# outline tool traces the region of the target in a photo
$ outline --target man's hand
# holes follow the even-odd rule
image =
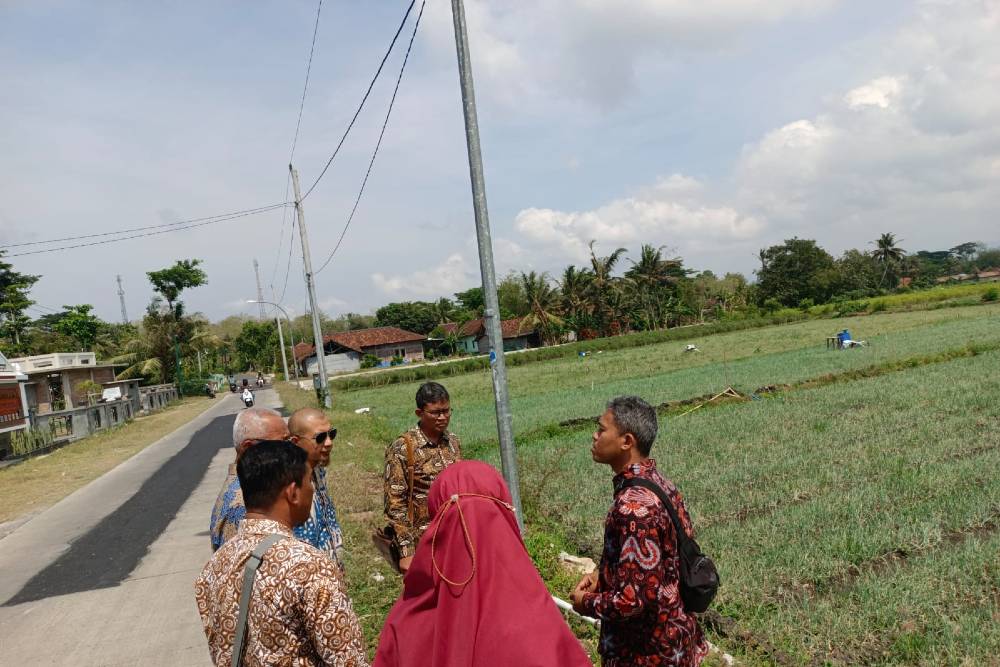
[[[399,568],[404,575],[408,570],[413,560],[413,555],[408,557],[404,557],[400,559],[399,564]]]
[[[573,607],[576,612],[582,614],[584,613],[583,604],[584,597],[587,593],[596,592],[597,588],[598,578],[596,573],[590,573],[583,577],[576,586],[570,596]]]

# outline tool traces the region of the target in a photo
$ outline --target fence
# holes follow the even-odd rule
[[[60,444],[66,441],[74,441],[125,423],[134,417],[134,407],[132,401],[127,398],[121,399],[91,406],[34,415],[32,419],[32,426],[34,430],[51,433],[53,444]]]
[[[140,402],[139,409],[146,413],[154,411],[166,406],[170,402],[179,398],[177,387],[172,384],[162,384],[160,385],[153,385],[144,387],[140,387]]]

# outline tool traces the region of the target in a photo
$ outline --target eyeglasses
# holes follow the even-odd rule
[[[314,439],[317,444],[321,445],[325,442],[328,436],[331,441],[336,438],[337,434],[337,428],[332,428],[328,431],[320,432],[315,435]]]
[[[450,407],[442,410],[432,411],[425,410],[424,414],[434,418],[438,418],[448,416],[450,415],[452,411]]]

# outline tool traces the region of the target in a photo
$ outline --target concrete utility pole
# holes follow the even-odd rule
[[[116,276],[117,280],[118,288],[118,293],[120,300],[122,319],[123,324],[128,324],[129,322],[127,314],[121,276],[120,274]]]
[[[253,262],[256,279],[257,295],[257,301],[259,305],[259,310],[258,321],[263,321],[265,318],[265,309],[263,303],[263,293],[260,280],[258,261],[254,257]]]
[[[280,319],[276,310],[275,315],[275,320],[277,325],[279,337],[279,345],[281,349],[282,363],[283,361],[284,380],[289,382],[289,376],[287,360],[287,356],[284,343],[283,331]],[[286,311],[275,302],[252,300],[248,300],[247,303],[256,303],[272,305],[283,313],[289,322],[290,333],[291,335],[291,322]],[[297,370],[295,378],[297,379]]]
[[[492,245],[488,215],[476,106],[463,0],[451,0],[465,123],[471,182],[485,306],[485,325],[490,341],[490,355],[500,450],[503,475],[511,493],[519,526],[523,533],[524,527],[516,454],[509,401]]]
[[[297,217],[303,256],[303,262],[307,289],[312,315],[312,323],[315,347],[317,358],[319,389],[323,405],[327,408],[333,407],[328,384],[328,380],[325,362],[325,353],[318,305],[315,290],[314,278],[301,198],[297,171],[289,164],[293,184]]]

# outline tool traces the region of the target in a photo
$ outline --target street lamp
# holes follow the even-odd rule
[[[293,371],[295,380],[298,381],[297,369],[294,357],[294,334],[291,321],[289,316],[285,309],[276,303],[263,300],[247,300],[247,304],[265,304],[273,306],[282,312],[288,322],[293,352]],[[284,373],[285,380],[287,381],[289,377],[287,359],[280,319],[276,314],[275,319],[277,324],[279,336],[279,344],[281,348]]]

